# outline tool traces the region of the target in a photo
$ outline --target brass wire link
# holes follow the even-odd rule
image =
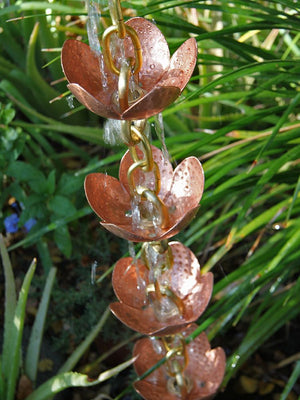
[[[145,243],[142,247],[141,256],[146,266],[149,270],[158,269],[159,275],[172,268],[174,263],[173,254],[170,246],[167,241],[163,241],[159,242],[155,242]],[[163,296],[166,296],[173,301],[181,315],[183,314],[184,310],[184,304],[181,298],[176,295],[167,285],[161,285],[157,279],[157,275],[154,271],[154,276],[153,283],[147,286],[147,294],[154,292],[157,300],[161,300]],[[155,266],[151,265],[149,261],[149,249],[151,246],[152,250],[163,256],[164,259],[162,261],[157,261]]]
[[[166,356],[167,362],[167,368],[170,376],[175,376],[179,372],[183,372],[186,367],[188,363],[188,355],[185,340],[183,336],[179,334],[175,335],[169,336],[163,336],[162,339],[165,348],[167,352]],[[184,363],[180,364],[177,359],[177,363],[180,367],[180,371],[178,371],[178,365],[173,365],[172,360],[177,357],[181,357]],[[175,339],[179,339],[179,345],[176,346]]]
[[[120,75],[120,69],[116,67],[113,60],[110,47],[112,33],[118,33],[118,26],[113,25],[106,29],[102,37],[102,41],[103,53],[104,60],[107,66],[111,71],[117,75]],[[134,47],[135,58],[133,70],[133,74],[137,74],[140,70],[142,66],[142,62],[143,60],[142,55],[142,51],[139,38],[136,32],[131,26],[125,25],[125,29],[127,34],[131,39]]]
[[[119,76],[118,86],[119,104],[121,112],[124,112],[129,106],[130,98],[129,85],[131,74],[135,77],[137,82],[138,74],[142,66],[143,59],[141,46],[139,38],[135,30],[124,23],[120,2],[119,0],[110,0],[109,5],[110,13],[113,25],[107,28],[102,35],[102,44],[104,61],[108,69],[113,73]],[[111,52],[111,38],[114,33],[116,33],[120,39],[124,40],[128,35],[132,42],[134,50],[134,58],[125,59],[121,60],[121,66],[119,67],[116,65]]]
[[[109,3],[109,8],[112,21],[113,25],[117,26],[118,30],[118,35],[120,39],[124,39],[126,35],[126,28],[123,17],[120,2],[119,0],[110,0]]]
[[[162,221],[161,226],[162,228],[166,228],[169,223],[169,216],[167,208],[158,196],[161,185],[160,172],[157,164],[154,160],[150,143],[145,134],[138,129],[135,125],[127,125],[127,129],[129,129],[129,134],[130,138],[128,138],[130,142],[129,149],[132,158],[134,162],[129,168],[127,172],[127,178],[132,196],[138,194],[142,200],[148,200],[155,206],[159,213]],[[136,185],[133,174],[136,169],[140,168],[144,172],[148,172],[152,171],[154,173],[155,185],[154,191],[139,185]],[[140,144],[141,145],[144,158],[140,159],[138,156],[136,146]]]
[[[151,265],[148,259],[149,247],[150,247],[157,253],[164,256],[164,261],[162,265],[161,266],[161,271],[164,272],[167,270],[172,268],[174,263],[173,254],[170,246],[169,245],[167,240],[163,240],[161,241],[156,241],[148,243],[144,243],[141,250],[141,257],[143,260],[148,269],[151,269]]]
[[[127,35],[130,37],[133,44],[135,56],[133,74],[138,74],[141,68],[142,64],[142,51],[140,41],[138,36],[135,30],[131,27],[125,24],[122,13],[121,5],[119,0],[109,0],[109,9],[112,21],[112,26],[106,29],[102,37],[102,43],[104,60],[107,66],[111,71],[117,75],[120,75],[121,71],[115,64],[113,60],[110,47],[112,34],[116,33],[120,39],[124,39]]]
[[[185,397],[188,392],[188,379],[186,379],[183,373],[188,363],[188,354],[184,337],[180,334],[175,335],[162,337],[162,341],[167,352],[166,357],[167,361],[166,366],[168,373],[171,378],[168,382],[169,386],[169,391],[173,391],[180,390],[181,396]],[[175,340],[179,340],[179,345],[176,346]],[[179,361],[181,358],[182,362]]]
[[[119,105],[122,112],[126,110],[128,108],[129,104],[129,83],[131,72],[131,65],[132,59],[129,59],[128,62],[124,62],[121,67],[120,72],[118,83]]]

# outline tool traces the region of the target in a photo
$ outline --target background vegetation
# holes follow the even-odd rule
[[[174,164],[192,154],[202,161],[206,178],[205,191],[197,217],[178,239],[191,248],[200,260],[202,271],[213,270],[215,277],[214,296],[208,309],[200,319],[194,337],[206,328],[213,345],[223,345],[228,357],[224,388],[217,399],[233,398],[298,399],[300,389],[296,382],[300,374],[299,338],[300,286],[300,203],[299,199],[300,179],[299,63],[300,7],[294,0],[248,1],[160,1],[135,0],[130,2],[122,1],[126,18],[136,15],[155,21],[166,37],[172,53],[188,36],[195,36],[199,49],[198,63],[192,79],[180,99],[163,113],[165,140]],[[130,344],[108,359],[107,348],[116,351],[124,341],[129,343],[133,335],[104,311],[113,297],[110,280],[113,263],[127,252],[127,244],[101,229],[86,202],[82,187],[84,175],[95,170],[117,176],[119,161],[126,148],[106,144],[103,139],[103,120],[91,114],[68,96],[60,64],[60,48],[68,36],[87,41],[87,11],[83,1],[11,1],[0,2],[0,225],[14,268],[14,279],[7,257],[3,259],[6,289],[15,285],[18,291],[31,259],[38,257],[37,271],[33,277],[34,262],[24,279],[27,292],[32,281],[28,300],[20,298],[16,307],[7,311],[8,297],[6,303],[4,337],[15,312],[25,321],[25,330],[16,333],[15,343],[26,345],[42,293],[48,293],[39,332],[42,352],[36,351],[36,360],[24,362],[20,377],[31,376],[37,387],[60,369],[68,386],[87,386],[87,380],[73,382],[68,371],[75,369],[93,376],[130,358]],[[102,393],[125,399],[123,390],[136,378],[130,371],[108,384],[75,392],[79,398],[91,399]],[[19,383],[19,360],[17,352],[14,382],[8,383],[20,398],[42,400],[41,392],[31,398]],[[93,2],[101,12],[102,21],[101,30],[109,23],[106,0]],[[153,143],[160,146],[157,134],[161,128],[159,120],[153,119]],[[4,303],[4,279],[1,274],[0,295]],[[0,394],[6,393],[7,386],[0,383]],[[8,367],[3,353],[2,372]],[[30,393],[31,383],[26,381],[25,387]],[[44,283],[49,281],[50,288],[44,290]],[[66,392],[71,400],[74,392]],[[126,396],[136,396],[130,390]]]

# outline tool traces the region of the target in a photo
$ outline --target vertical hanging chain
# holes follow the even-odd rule
[[[160,173],[158,165],[154,160],[150,143],[144,131],[145,127],[145,124],[139,124],[142,126],[139,127],[128,122],[129,123],[124,123],[125,128],[123,136],[128,144],[130,153],[133,160],[133,164],[129,168],[127,172],[127,177],[129,185],[130,191],[132,197],[136,195],[140,196],[142,201],[146,200],[152,203],[160,215],[161,221],[161,228],[164,229],[168,227],[169,223],[169,216],[168,209],[158,195],[160,190],[161,184]],[[153,172],[155,181],[154,190],[152,190],[146,187],[136,184],[134,177],[134,173],[138,169],[140,169],[144,172]],[[139,145],[144,158],[139,158],[137,151],[137,146]]]
[[[131,27],[125,24],[124,21],[120,4],[120,0],[112,0],[110,6],[110,13],[113,24],[108,28],[104,32],[102,38],[103,54],[105,62],[108,68],[115,74],[120,75],[120,70],[115,64],[112,58],[111,50],[110,46],[111,42],[111,37],[113,33],[116,33],[120,39],[125,39],[126,36],[129,36],[133,44],[135,57],[134,62],[133,70],[133,74],[138,74],[141,68],[143,59],[141,46],[139,38],[135,30]]]
[[[104,31],[102,38],[102,44],[104,61],[108,69],[113,73],[119,76],[118,87],[119,106],[122,112],[126,110],[129,106],[130,101],[135,101],[135,96],[130,93],[129,87],[130,77],[133,76],[137,84],[138,82],[138,74],[142,66],[143,59],[141,46],[139,38],[135,30],[131,26],[125,25],[119,0],[110,0],[109,5],[110,13],[112,21],[112,25]],[[120,67],[116,65],[111,52],[111,39],[114,32],[118,37],[119,39],[123,40],[128,36],[132,42],[134,50],[134,58],[122,60]]]
[[[170,287],[170,282],[161,283],[160,280],[161,275],[168,270],[171,270],[174,262],[173,255],[171,248],[166,240],[162,240],[164,241],[156,242],[144,243],[141,253],[141,257],[147,267],[151,273],[152,282],[147,287],[147,294],[154,292],[156,299],[160,301],[163,296],[168,297],[176,306],[180,314],[183,315],[184,311],[184,304],[181,298],[174,293]],[[153,256],[149,254],[154,252],[156,255],[154,258],[154,262],[149,260],[153,260]]]
[[[188,363],[188,354],[184,337],[180,334],[175,335],[162,337],[162,341],[166,351],[167,352],[166,357],[167,360],[166,365],[167,372],[170,377],[168,381],[168,390],[176,395],[180,394],[184,399],[189,391],[190,381],[184,375],[184,371]]]

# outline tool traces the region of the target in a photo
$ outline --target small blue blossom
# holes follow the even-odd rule
[[[27,233],[31,230],[31,229],[36,223],[37,222],[36,219],[32,218],[31,218],[25,222],[24,227]]]
[[[15,213],[13,213],[5,218],[4,221],[4,225],[7,233],[14,233],[18,231],[19,227],[18,228],[19,216]]]

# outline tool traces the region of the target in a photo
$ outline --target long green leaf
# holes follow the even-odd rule
[[[299,378],[300,376],[300,361],[296,362],[296,363],[292,373],[281,395],[279,400],[285,400],[287,399],[289,394],[293,388],[293,387]]]
[[[297,285],[291,290],[281,297],[281,300],[276,302],[251,328],[252,334],[247,334],[236,352],[229,358],[227,371],[225,380],[224,381],[224,386],[228,382],[232,375],[236,372],[237,368],[241,366],[245,360],[250,355],[268,338],[281,326],[285,324],[285,322],[297,316],[300,311],[300,297],[299,295],[300,281],[299,279]]]
[[[78,8],[70,6],[57,3],[53,3],[37,1],[28,1],[24,2],[20,2],[17,4],[5,7],[2,9],[0,9],[0,16],[8,16],[14,13],[20,13],[23,11],[35,11],[39,10],[44,11],[47,9],[51,9],[53,11],[57,13],[63,14],[84,14],[84,8]]]
[[[47,400],[51,396],[64,390],[70,387],[88,387],[96,385],[103,382],[124,370],[134,362],[135,358],[133,358],[117,366],[100,374],[97,379],[93,380],[89,379],[87,375],[82,374],[74,372],[65,372],[55,376],[44,383],[42,385],[26,398],[26,400]]]
[[[13,271],[7,250],[4,241],[2,234],[0,234],[0,249],[4,272],[5,282],[5,298],[4,321],[4,337],[2,351],[3,352],[2,356],[1,377],[3,380],[3,390],[4,392],[5,382],[4,380],[8,379],[8,371],[7,367],[10,363],[11,350],[13,345],[11,333],[13,328],[14,318],[16,306],[16,290],[14,276]]]
[[[110,314],[110,310],[111,309],[107,308],[99,321],[82,343],[74,350],[70,356],[62,366],[60,367],[59,372],[67,372],[73,369],[79,360],[86,351],[93,341],[97,336],[102,329],[106,321]]]
[[[48,308],[52,290],[55,279],[57,269],[54,267],[52,267],[49,272],[38,309],[33,326],[31,332],[25,360],[25,372],[26,374],[32,382],[36,381],[37,372],[38,368],[38,364],[44,329],[46,318]]]
[[[10,359],[8,364],[3,367],[8,370],[7,385],[7,395],[6,400],[13,400],[14,398],[16,388],[16,384],[19,372],[20,365],[21,347],[24,323],[26,306],[27,299],[30,286],[35,270],[36,266],[36,260],[33,260],[25,276],[19,296],[15,312],[13,323],[9,332],[8,333],[11,337],[10,343],[10,347],[8,350],[10,353]]]

